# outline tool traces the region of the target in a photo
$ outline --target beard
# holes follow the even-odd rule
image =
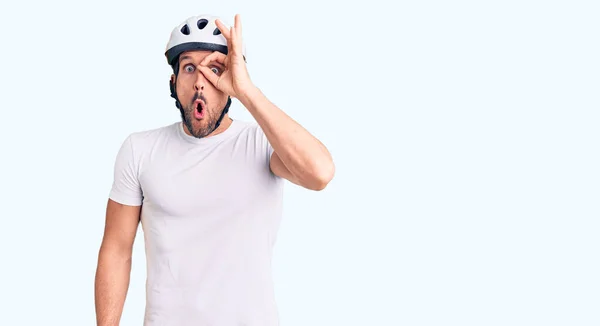
[[[191,134],[193,136],[197,138],[204,138],[214,131],[219,117],[214,111],[209,109],[209,104],[206,99],[202,94],[196,93],[193,97],[188,105],[182,105],[180,109],[181,117],[182,121],[185,125]],[[200,121],[194,117],[194,111],[198,109],[194,102],[198,99],[202,100],[205,104],[204,115]]]

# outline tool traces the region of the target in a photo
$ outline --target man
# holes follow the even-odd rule
[[[165,54],[174,71],[170,83],[172,95],[181,114],[181,121],[157,129],[133,133],[126,138],[118,153],[114,169],[114,180],[108,201],[104,234],[99,254],[95,285],[97,325],[118,325],[129,285],[132,248],[139,221],[143,226],[146,250],[147,269],[145,326],[193,325],[198,326],[274,326],[279,324],[271,279],[271,255],[281,216],[283,179],[311,190],[323,190],[334,176],[334,164],[326,147],[266,98],[250,79],[246,66],[240,17],[236,14],[234,25],[228,29],[218,17],[203,15],[189,18],[173,30]],[[256,124],[232,119],[227,114],[232,97],[236,99],[255,117]]]

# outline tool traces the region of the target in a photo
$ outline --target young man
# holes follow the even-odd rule
[[[246,68],[240,16],[236,14],[234,25],[230,29],[218,18],[206,14],[188,18],[173,30],[165,54],[174,71],[170,83],[172,95],[181,114],[181,121],[157,129],[133,133],[127,137],[117,155],[114,172],[114,181],[108,200],[104,235],[99,254],[95,285],[96,324],[103,326],[119,324],[129,284],[133,242],[140,221],[143,226],[146,250],[147,269],[145,326],[239,326],[279,326],[271,275],[271,256],[282,212],[282,187],[284,179],[311,190],[322,190],[334,176],[334,165],[329,152],[323,144],[268,100],[252,82]],[[227,114],[232,98],[238,99],[258,123],[232,120]]]

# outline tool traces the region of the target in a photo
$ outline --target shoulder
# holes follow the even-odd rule
[[[128,136],[132,141],[137,142],[152,142],[162,138],[165,136],[173,134],[177,130],[175,129],[178,125],[178,122],[154,128],[135,131],[131,132]]]
[[[239,134],[250,138],[259,139],[265,137],[264,133],[261,127],[258,123],[254,121],[250,121],[236,120],[237,127]]]
[[[255,141],[255,143],[264,143],[267,139],[265,134],[261,126],[257,122],[253,121],[247,121],[235,120],[238,126],[239,134],[247,138]]]
[[[239,120],[235,120],[236,127],[240,133],[256,132],[257,129],[260,128],[259,124],[254,121]]]
[[[150,148],[154,145],[159,141],[164,140],[170,138],[176,131],[177,123],[173,123],[155,128],[141,130],[130,132],[124,141],[130,144],[133,150],[139,151]]]
[[[251,152],[255,154],[255,155],[268,163],[274,151],[268,139],[261,126],[257,122],[253,121],[244,121],[238,120],[236,121],[239,126],[239,137],[244,139],[245,145],[247,150],[251,148]]]
[[[147,153],[151,152],[153,147],[155,147],[158,142],[164,139],[167,139],[169,134],[173,132],[175,126],[172,123],[171,125],[161,126],[161,127],[143,130],[133,131],[129,132],[126,136],[121,139],[120,143],[120,147],[117,154],[117,161],[126,161],[137,165],[141,159]]]

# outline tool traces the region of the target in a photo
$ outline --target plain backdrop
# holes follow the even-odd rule
[[[233,24],[234,14],[241,13],[251,79],[268,97],[329,147],[337,167],[336,177],[323,192],[308,191],[288,183],[285,188],[285,208],[273,259],[277,302],[283,326],[583,325],[600,325],[600,176],[599,133],[600,113],[600,6],[597,1],[294,1],[35,1],[3,2],[0,8],[1,63],[0,130],[0,325],[95,325],[93,282],[115,156],[121,143],[129,133],[158,127],[180,120],[167,86],[171,71],[163,54],[172,29],[188,17],[202,13],[216,14]],[[135,242],[131,282],[121,325],[141,325],[144,307],[145,261],[142,231]],[[252,117],[236,100],[230,112],[233,118],[251,121]]]

